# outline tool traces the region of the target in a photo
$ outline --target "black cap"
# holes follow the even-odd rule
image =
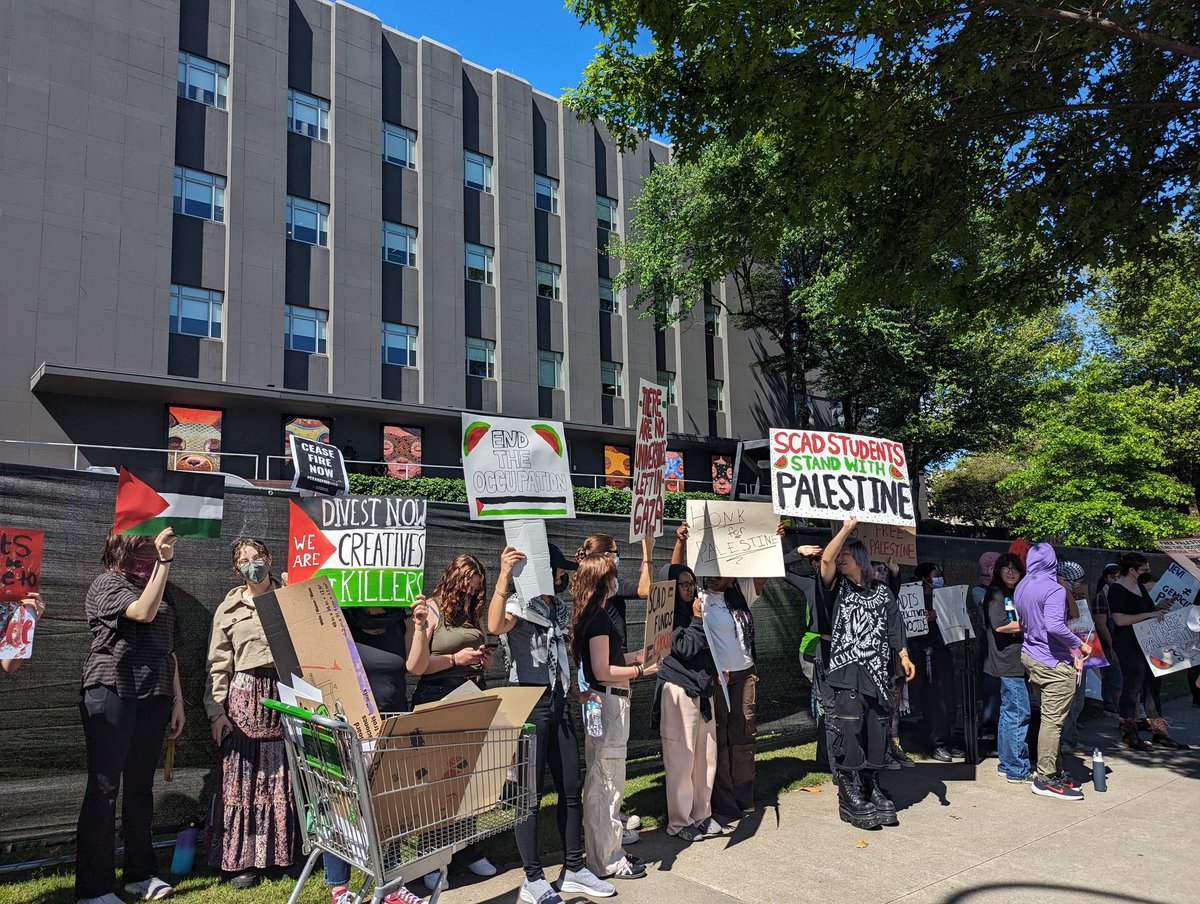
[[[577,567],[577,562],[568,559],[557,545],[550,543],[548,545],[551,567],[555,569],[563,569],[569,571],[574,571]]]

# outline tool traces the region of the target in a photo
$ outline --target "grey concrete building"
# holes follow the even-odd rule
[[[480,68],[433,39],[414,39],[349,5],[312,0],[45,0],[0,6],[0,301],[8,325],[0,334],[0,416],[5,440],[83,444],[79,463],[127,464],[131,454],[98,446],[165,448],[169,405],[219,410],[223,470],[268,477],[265,456],[280,454],[284,421],[306,417],[330,426],[332,441],[367,459],[379,459],[384,424],[421,429],[425,465],[458,465],[458,416],[463,409],[565,420],[576,472],[603,473],[605,445],[632,448],[638,382],[670,377],[676,402],[670,407],[671,448],[683,452],[689,480],[709,480],[710,459],[779,421],[779,393],[752,367],[761,340],[733,331],[720,304],[729,288],[716,286],[709,319],[658,332],[608,286],[616,266],[602,252],[610,231],[626,228],[643,178],[670,150],[656,141],[621,156],[601,125],[583,122],[518,76]],[[72,448],[9,444],[0,449],[4,459],[69,466]]]

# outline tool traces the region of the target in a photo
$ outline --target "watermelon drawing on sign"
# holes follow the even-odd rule
[[[787,464],[787,460],[786,456],[781,456],[775,463],[776,468],[785,468]]]
[[[490,430],[490,424],[483,422],[473,422],[464,430],[463,451],[464,458],[468,455]]]
[[[890,467],[891,476],[895,479],[900,480],[905,480],[905,473],[897,466],[893,464]]]
[[[562,440],[557,431],[549,425],[545,424],[533,424],[532,429],[537,435],[547,442],[560,458],[563,454],[563,445]]]

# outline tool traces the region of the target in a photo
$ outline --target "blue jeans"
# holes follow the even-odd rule
[[[1001,703],[998,724],[998,736],[997,747],[1001,772],[1011,778],[1021,778],[1029,774],[1031,770],[1027,740],[1028,729],[1030,721],[1030,704],[1028,691],[1024,677],[1000,677],[1000,693]]]
[[[350,873],[351,869],[348,863],[325,851],[323,858],[325,884],[330,887],[346,887],[350,880]]]

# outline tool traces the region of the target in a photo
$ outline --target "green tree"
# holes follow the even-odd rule
[[[951,467],[935,471],[930,477],[928,484],[930,512],[935,518],[978,526],[1008,527],[1011,523],[1007,512],[1015,500],[1012,491],[1000,492],[997,485],[1008,476],[1020,469],[1020,464],[1003,452],[984,452],[961,458]]]

